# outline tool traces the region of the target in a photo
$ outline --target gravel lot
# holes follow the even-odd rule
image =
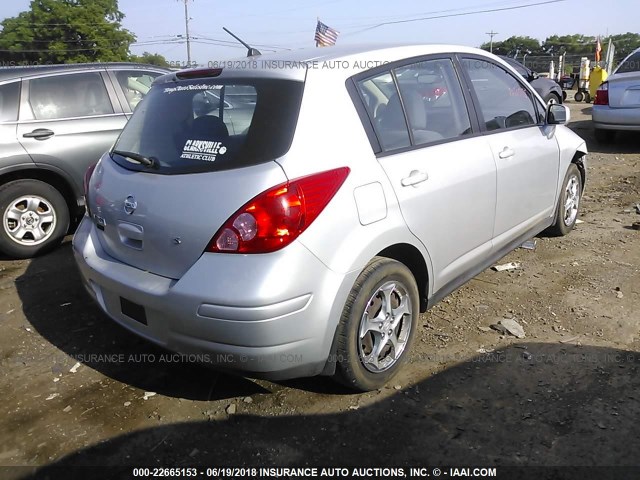
[[[68,241],[52,254],[30,261],[0,261],[0,466],[87,465],[359,465],[640,465],[640,232],[629,226],[640,219],[632,207],[640,201],[640,145],[633,135],[619,136],[615,145],[604,148],[594,142],[590,128],[590,105],[570,103],[573,129],[587,140],[591,152],[580,226],[567,238],[538,237],[536,250],[517,249],[503,260],[520,262],[522,268],[507,272],[485,271],[421,318],[420,334],[411,362],[388,389],[356,395],[323,378],[274,383],[227,376],[190,363],[176,362],[173,356],[130,335],[99,312],[82,288]],[[488,328],[499,320],[513,317],[527,333],[521,340]],[[0,477],[17,479],[35,469],[5,469]]]

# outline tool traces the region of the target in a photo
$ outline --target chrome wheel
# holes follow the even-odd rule
[[[9,238],[21,246],[31,246],[38,245],[48,240],[55,230],[57,220],[56,213],[51,203],[44,198],[36,195],[29,195],[20,197],[10,203],[3,215],[3,227]]]
[[[572,226],[575,222],[578,212],[580,197],[580,181],[575,174],[569,177],[569,178],[566,184],[565,191],[565,197],[563,221],[566,226]]]
[[[553,94],[551,94],[548,99],[547,101],[547,105],[559,104],[559,101],[557,97]]]
[[[379,287],[369,300],[360,321],[358,339],[358,353],[363,366],[370,372],[379,373],[389,369],[398,361],[406,347],[411,333],[412,303],[407,288],[399,281],[388,281]]]

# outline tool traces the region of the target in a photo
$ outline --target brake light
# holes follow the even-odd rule
[[[350,172],[349,167],[342,167],[283,183],[261,193],[234,213],[212,238],[206,251],[220,253],[269,253],[285,247],[298,237],[320,214],[342,185]]]
[[[97,165],[97,162],[88,167],[84,175],[83,182],[83,188],[85,200],[85,205],[88,215],[91,216],[91,213],[89,207],[89,202],[88,193],[90,180],[93,173]]]
[[[603,82],[598,88],[596,92],[596,96],[594,101],[594,105],[609,105],[608,86],[608,82]]]
[[[210,78],[219,76],[222,72],[222,68],[202,68],[198,69],[193,69],[180,71],[176,73],[176,77],[179,79]]]
[[[86,198],[88,194],[89,183],[92,175],[97,165],[97,163],[95,163],[90,166],[86,171],[84,175],[83,184],[84,193],[85,197]]]

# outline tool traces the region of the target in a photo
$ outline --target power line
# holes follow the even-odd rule
[[[493,37],[497,35],[498,33],[499,32],[494,32],[492,29],[491,31],[486,33],[486,34],[490,36],[490,53],[492,53],[493,45]]]

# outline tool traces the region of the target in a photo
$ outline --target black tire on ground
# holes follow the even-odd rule
[[[563,236],[568,234],[574,227],[579,214],[579,210],[583,187],[581,174],[576,164],[572,163],[569,167],[565,176],[560,194],[556,212],[556,216],[554,224],[548,230],[550,234],[557,236]],[[567,205],[571,192],[577,193],[577,197],[571,206],[571,213]]]
[[[608,144],[612,143],[615,137],[615,131],[612,130],[594,129],[594,136],[597,142],[604,144]]]
[[[38,180],[25,179],[8,182],[0,187],[0,223],[0,251],[13,258],[30,258],[48,251],[58,245],[67,233],[69,227],[70,217],[68,206],[64,198],[58,190],[46,183]],[[16,231],[16,227],[20,226],[21,219],[16,220],[16,210],[18,217],[22,218],[21,212],[28,214],[32,212],[32,218],[23,217],[26,222],[33,222],[28,226],[40,224],[42,238],[38,239],[33,233],[27,233],[21,236],[21,241],[15,240],[10,233]],[[12,215],[8,209],[17,205]],[[34,199],[30,205],[26,198]],[[52,220],[47,222],[47,217]],[[20,202],[24,197],[25,201]]]
[[[558,94],[551,92],[545,96],[544,100],[547,105],[554,103],[557,104],[561,104],[562,100]]]
[[[584,96],[582,92],[578,91],[574,96],[575,101],[578,102],[582,102]]]
[[[381,388],[395,375],[406,360],[411,349],[417,328],[419,313],[419,294],[414,276],[404,264],[387,258],[375,257],[365,268],[356,281],[348,297],[338,326],[336,359],[337,365],[335,379],[349,387],[363,392]],[[377,326],[361,335],[362,327],[367,324],[364,317],[374,320],[368,324]],[[395,337],[397,346],[404,343],[404,349],[399,347],[400,352],[398,356],[391,340],[391,336]],[[372,354],[378,344],[384,346],[378,355]],[[406,311],[400,306],[404,298]],[[391,312],[390,316],[385,316],[384,312]],[[383,287],[388,294],[384,294]]]
[[[591,101],[591,97],[589,93],[585,93],[584,100],[585,103],[590,103]]]

